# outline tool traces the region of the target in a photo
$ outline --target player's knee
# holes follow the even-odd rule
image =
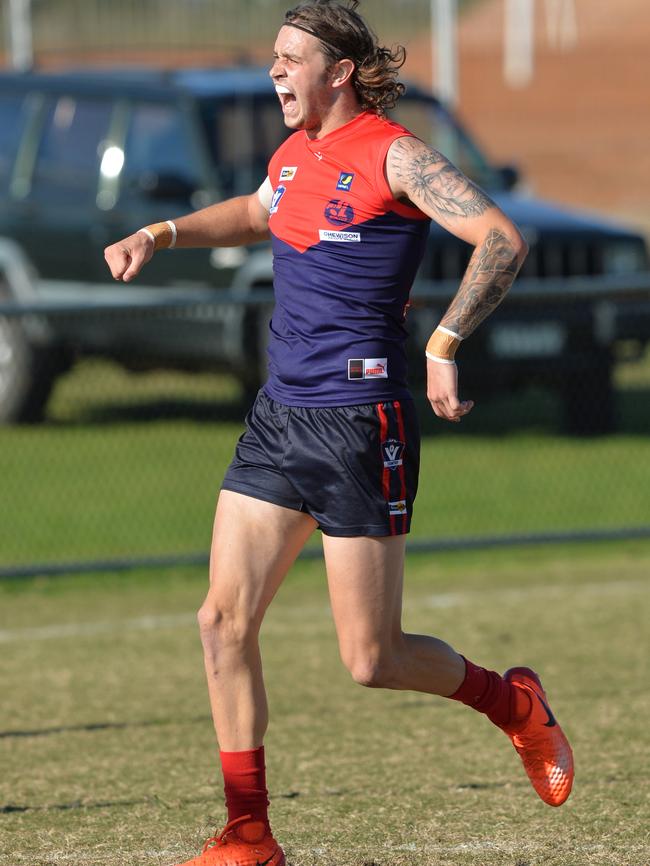
[[[204,646],[218,646],[222,647],[244,645],[255,637],[256,632],[250,619],[243,611],[239,611],[228,605],[223,605],[207,600],[197,612],[197,619],[202,642]]]
[[[370,650],[370,651],[355,653],[352,657],[348,656],[343,658],[344,663],[356,683],[368,688],[383,688],[390,687],[391,678],[389,662],[378,652]]]

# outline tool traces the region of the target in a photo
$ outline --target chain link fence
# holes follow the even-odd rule
[[[31,0],[31,19],[33,51],[37,65],[58,65],[72,62],[132,60],[139,63],[153,61],[171,63],[205,61],[268,62],[274,40],[286,10],[297,4],[287,0],[139,0]],[[397,42],[425,36],[431,27],[431,0],[364,0],[363,13],[382,37]],[[10,0],[1,0],[0,46],[9,49]],[[461,0],[460,9],[473,0]]]
[[[79,356],[64,373],[59,365],[42,423],[0,426],[0,576],[166,562],[205,561],[209,548],[212,518],[220,482],[231,457],[251,395],[232,373],[149,369],[151,358],[131,352],[126,365],[104,357]],[[419,408],[423,435],[421,482],[410,546],[437,548],[552,538],[613,537],[650,534],[650,439],[650,353],[625,356],[624,345],[613,368],[615,429],[604,435],[573,435],[566,431],[566,396],[553,380],[542,386],[535,376],[515,390],[506,386],[468,393],[478,405],[460,425],[448,425],[436,418],[427,404],[418,360],[413,363],[413,392]],[[89,330],[109,327],[140,333],[170,331],[203,318],[207,327],[219,316],[218,304],[183,309],[75,311],[64,316]],[[0,329],[21,328],[25,317],[6,316],[0,318]],[[594,390],[585,367],[583,385],[587,392]],[[461,389],[466,380],[460,359]],[[426,316],[426,304],[414,314]]]
[[[10,372],[14,364],[38,383],[21,416],[32,423],[0,424],[0,576],[151,563],[206,560],[218,489],[257,383],[264,354],[257,322],[268,310],[268,298],[245,300],[246,316],[212,295],[195,301],[171,298],[168,305],[134,304],[135,286],[121,307],[10,308],[0,286],[0,404],[22,381]],[[593,303],[594,281],[570,289],[555,281],[562,317],[559,330],[535,314],[534,294],[550,287],[535,285],[521,325],[508,319],[508,301],[489,340],[481,329],[463,350],[460,368],[462,394],[477,401],[476,409],[459,425],[448,425],[434,417],[424,395],[421,345],[441,314],[441,300],[420,298],[410,317],[420,330],[412,341],[413,393],[419,408],[423,435],[422,472],[410,547],[436,548],[554,538],[650,535],[650,357],[639,341],[619,340],[612,354],[606,338],[619,290],[635,287],[602,285],[603,296]],[[289,1],[254,0],[31,0],[31,21],[35,64],[44,66],[106,63],[213,64],[234,60],[267,63],[272,43]],[[430,0],[364,0],[363,11],[382,38],[424,48],[410,57],[430,74]],[[556,358],[519,358],[521,346],[552,346],[565,338],[586,349],[568,364]],[[8,0],[0,0],[0,46],[8,45]],[[433,278],[439,295],[446,271],[444,247]],[[183,343],[185,356],[171,365],[168,346]],[[210,348],[229,347],[218,365]],[[647,284],[634,298],[649,307]],[[493,363],[495,349],[502,353],[502,364]],[[52,344],[52,331],[64,338]],[[524,282],[516,285],[524,301]]]

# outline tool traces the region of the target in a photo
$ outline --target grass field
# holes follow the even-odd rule
[[[0,429],[0,475],[4,497],[0,504],[0,565],[193,552],[207,550],[217,490],[243,424],[236,386],[228,377],[158,373],[131,377],[114,365],[88,360],[59,382],[49,410],[49,423],[41,427]],[[627,379],[620,382],[623,424],[617,435],[589,438],[568,437],[556,432],[557,403],[542,393],[481,402],[461,426],[444,425],[424,405],[419,413],[423,424],[422,471],[414,524],[414,536],[435,538],[650,525],[650,400],[650,355],[646,363],[622,368]]]
[[[476,661],[501,669],[520,662],[540,669],[554,709],[573,743],[578,768],[575,790],[565,807],[554,811],[537,800],[506,737],[468,708],[424,695],[366,690],[353,684],[339,663],[320,562],[301,563],[290,575],[270,611],[262,635],[272,719],[266,747],[274,826],[293,866],[452,866],[646,866],[650,863],[647,722],[650,712],[647,624],[650,619],[650,544],[642,542],[409,557],[404,625],[410,630],[438,634]],[[3,711],[0,733],[0,866],[171,866],[191,856],[223,820],[223,807],[194,615],[204,590],[204,574],[192,569],[0,583],[0,677]]]

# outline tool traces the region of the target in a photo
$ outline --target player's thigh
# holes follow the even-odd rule
[[[304,513],[228,490],[222,490],[219,497],[214,522],[210,561],[210,586],[204,606],[220,612],[234,612],[253,623],[259,622],[287,572],[316,526],[314,519]]]
[[[341,538],[323,535],[323,543],[331,604],[342,658],[346,663],[363,653],[379,654],[388,650],[401,635],[401,624],[405,536]]]

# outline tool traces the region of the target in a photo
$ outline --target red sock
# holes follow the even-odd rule
[[[256,749],[236,752],[219,752],[224,780],[224,788],[229,821],[242,816],[250,814],[254,819],[265,823],[269,828],[268,809],[269,803],[265,775],[264,746]]]
[[[466,676],[460,687],[450,698],[461,702],[486,715],[496,725],[500,727],[525,719],[531,708],[530,698],[525,692],[506,681],[499,673],[477,666],[463,657],[466,665]]]

